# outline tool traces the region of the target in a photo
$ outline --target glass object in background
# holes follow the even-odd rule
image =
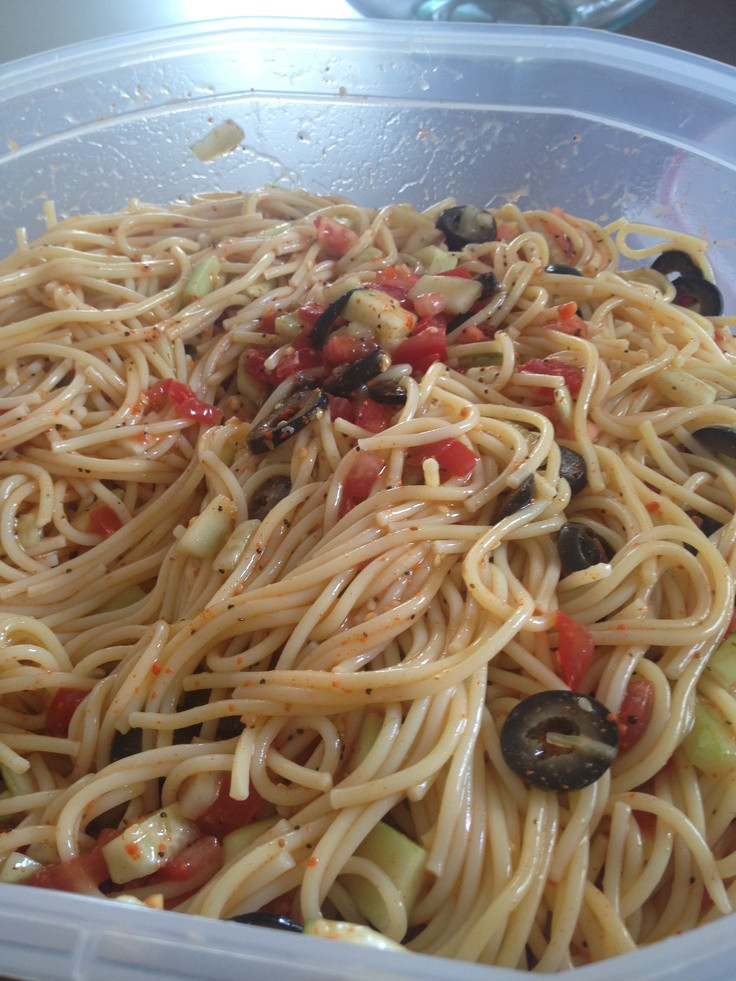
[[[349,0],[350,4],[364,16],[395,19],[415,19],[431,21],[481,21],[487,23],[503,23],[535,25],[568,25],[618,29],[655,4],[657,0]]]

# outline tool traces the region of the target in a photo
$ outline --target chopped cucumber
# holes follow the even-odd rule
[[[674,404],[686,407],[694,407],[713,403],[717,396],[717,390],[712,386],[691,373],[679,368],[667,368],[651,377],[651,382],[665,398],[669,399]]]
[[[326,304],[330,304],[349,291],[356,289],[361,288],[363,284],[357,276],[349,276],[324,286],[324,297]]]
[[[0,774],[7,790],[11,797],[22,796],[32,793],[36,790],[32,777],[26,772],[18,774],[4,764],[0,764]]]
[[[183,292],[183,304],[189,304],[207,295],[216,287],[220,268],[220,264],[217,255],[211,254],[202,258],[196,262],[185,284]]]
[[[725,689],[736,689],[736,631],[723,640],[709,660],[706,669]]]
[[[699,700],[696,705],[694,725],[682,743],[684,752],[691,764],[708,775],[722,776],[733,772],[736,767],[736,734],[723,715],[710,705]]]
[[[245,851],[263,834],[269,830],[278,820],[276,816],[263,819],[237,829],[225,835],[222,841],[224,852],[224,859],[226,863]]]
[[[213,557],[219,552],[231,531],[236,514],[235,504],[225,495],[217,495],[198,516],[192,519],[184,533],[178,541],[178,548],[191,556],[204,559]]]
[[[103,846],[102,851],[110,873],[110,878],[116,883],[121,884],[155,872],[200,836],[195,824],[181,817],[176,806],[172,805],[156,812],[129,826],[118,836]]]
[[[292,341],[296,339],[302,331],[304,326],[296,314],[292,313],[286,313],[275,318],[274,325],[275,334],[283,341]]]
[[[259,519],[249,519],[238,524],[228,537],[213,561],[214,568],[222,574],[231,572],[240,560],[253,536],[262,523]]]
[[[427,858],[426,850],[401,832],[383,822],[379,822],[356,850],[355,855],[372,862],[388,875],[401,897],[408,912],[412,909],[423,883]],[[388,915],[384,904],[374,885],[368,880],[359,876],[345,877],[345,888],[362,914],[376,929],[382,932],[388,929]]]
[[[382,724],[382,718],[376,712],[368,712],[364,718],[359,738],[359,742],[354,757],[354,766],[360,765],[366,757],[373,746],[381,730]]]
[[[456,356],[456,360],[459,365],[464,367],[479,366],[499,366],[503,364],[503,355],[497,351],[484,351],[476,353],[461,353]]]
[[[16,529],[19,542],[24,549],[31,548],[36,545],[41,541],[43,534],[42,528],[37,527],[36,522],[36,512],[30,512],[18,515]]]
[[[428,245],[416,252],[416,257],[423,266],[425,273],[434,275],[454,269],[458,263],[458,254],[439,247],[435,245]]]
[[[381,345],[390,351],[395,349],[411,332],[416,323],[416,315],[404,309],[396,299],[377,289],[359,289],[352,293],[347,301],[343,312],[345,317],[370,326],[376,334]]]
[[[444,299],[445,305],[445,311],[451,315],[455,315],[467,312],[480,297],[482,292],[482,286],[477,280],[437,275],[422,275],[409,292],[409,296],[412,300],[421,295],[431,293],[440,293]]]
[[[99,608],[99,612],[111,612],[123,609],[145,598],[147,594],[139,585],[132,585]]]
[[[366,926],[342,921],[329,920],[321,918],[310,921],[304,923],[304,934],[334,940],[339,940],[379,949],[406,952],[406,948]]]
[[[14,851],[8,854],[0,869],[0,882],[15,883],[20,882],[27,878],[35,872],[43,868],[42,864],[17,851]]]

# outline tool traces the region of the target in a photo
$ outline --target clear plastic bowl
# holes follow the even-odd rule
[[[12,249],[18,225],[33,235],[42,230],[44,203],[53,199],[60,214],[118,208],[132,196],[162,204],[204,189],[248,189],[270,182],[293,182],[317,192],[341,193],[369,206],[403,199],[420,206],[452,194],[461,201],[494,206],[513,198],[524,208],[558,206],[602,223],[620,215],[704,235],[712,242],[712,260],[728,313],[736,312],[736,247],[732,203],[736,196],[736,70],[698,57],[614,35],[578,28],[495,27],[366,21],[300,22],[242,20],[197,24],[94,42],[13,62],[0,70],[0,252]],[[270,981],[421,978],[427,981],[511,981],[518,973],[414,955],[385,953],[224,923],[15,886],[0,885],[0,971],[15,978],[144,981],[155,979],[268,977]],[[736,946],[732,916],[633,954],[576,971],[579,981],[731,976]],[[189,150],[190,144],[228,117],[246,131],[242,147],[205,165]]]

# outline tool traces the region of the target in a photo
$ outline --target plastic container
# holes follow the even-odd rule
[[[513,198],[523,207],[562,205],[569,211],[602,222],[625,216],[704,235],[713,243],[712,259],[729,314],[736,312],[736,248],[732,204],[736,195],[736,69],[646,43],[584,29],[505,27],[359,21],[322,23],[242,20],[193,25],[88,43],[0,68],[0,252],[12,249],[17,225],[34,235],[42,229],[44,203],[53,199],[60,214],[117,208],[133,196],[162,204],[203,189],[245,189],[271,182],[294,182],[315,191],[341,193],[369,206],[404,199],[421,206],[452,193],[458,200],[494,206]],[[14,886],[0,885],[0,972],[18,979],[114,978],[118,981],[173,978],[378,979],[501,981],[520,977],[512,972],[407,954],[390,954],[247,927]],[[732,916],[687,935],[575,973],[580,980],[729,976],[736,951]],[[205,165],[189,150],[189,145],[227,117],[240,123],[246,134],[240,148]]]

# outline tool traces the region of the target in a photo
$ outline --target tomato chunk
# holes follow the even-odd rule
[[[371,399],[365,399],[358,407],[355,418],[356,424],[374,434],[381,432],[390,427],[393,421],[394,409],[390,406],[378,403]]]
[[[377,346],[376,344],[360,339],[341,334],[332,334],[325,343],[322,353],[324,364],[329,368],[334,368],[357,360],[362,357]]]
[[[578,690],[585,674],[592,663],[594,651],[594,641],[592,633],[585,626],[558,609],[556,616],[556,624],[559,634],[559,646],[557,652],[557,660],[561,678],[573,692]]]
[[[633,748],[640,739],[648,726],[652,715],[654,690],[651,682],[647,680],[634,678],[628,684],[617,718],[619,729],[619,753],[624,753]]]
[[[385,461],[379,455],[366,451],[360,451],[347,475],[343,484],[341,515],[346,513],[358,504],[367,499],[377,479],[386,467]]]
[[[433,458],[437,461],[441,478],[456,477],[460,478],[468,476],[481,458],[468,446],[456,438],[450,438],[412,447],[407,451],[406,458],[407,464],[420,470],[425,460]]]
[[[211,404],[199,399],[191,387],[174,379],[166,378],[157,381],[147,390],[148,405],[156,410],[162,403],[167,402],[173,407],[178,418],[210,424],[216,424],[220,422],[223,416],[223,411]]]
[[[357,235],[348,225],[330,217],[320,216],[313,221],[317,230],[317,240],[322,251],[331,257],[336,258],[345,255],[357,240]]]
[[[583,379],[583,370],[581,366],[565,362],[552,358],[536,358],[519,366],[518,371],[524,373],[529,373],[561,377],[568,388],[572,397],[576,397],[580,391]],[[533,390],[539,399],[550,403],[554,401],[554,397],[552,389],[541,387]]]
[[[422,374],[435,362],[447,360],[447,347],[445,330],[436,326],[428,326],[424,329],[411,335],[399,343],[393,354],[393,364],[408,363],[414,371]]]
[[[46,711],[46,731],[48,735],[61,738],[67,738],[69,725],[76,710],[89,692],[85,690],[69,687],[60,687],[55,693]]]
[[[91,510],[89,514],[89,521],[91,531],[106,538],[122,527],[122,520],[116,511],[112,508],[108,506],[101,506]]]
[[[223,864],[223,849],[220,841],[214,835],[207,835],[198,839],[175,856],[158,871],[148,878],[147,882],[155,882],[173,881],[184,882],[196,877],[205,876],[209,870],[208,878],[217,873]]]
[[[244,800],[236,800],[230,796],[230,779],[228,775],[221,782],[217,797],[207,810],[198,818],[196,822],[203,835],[210,835],[220,838],[232,831],[250,824],[263,804],[263,799],[251,785],[248,797]]]
[[[109,829],[102,832],[90,852],[64,862],[46,866],[21,881],[23,885],[27,885],[82,894],[89,893],[96,893],[99,886],[109,878],[109,871],[102,850],[103,846],[117,834]]]

